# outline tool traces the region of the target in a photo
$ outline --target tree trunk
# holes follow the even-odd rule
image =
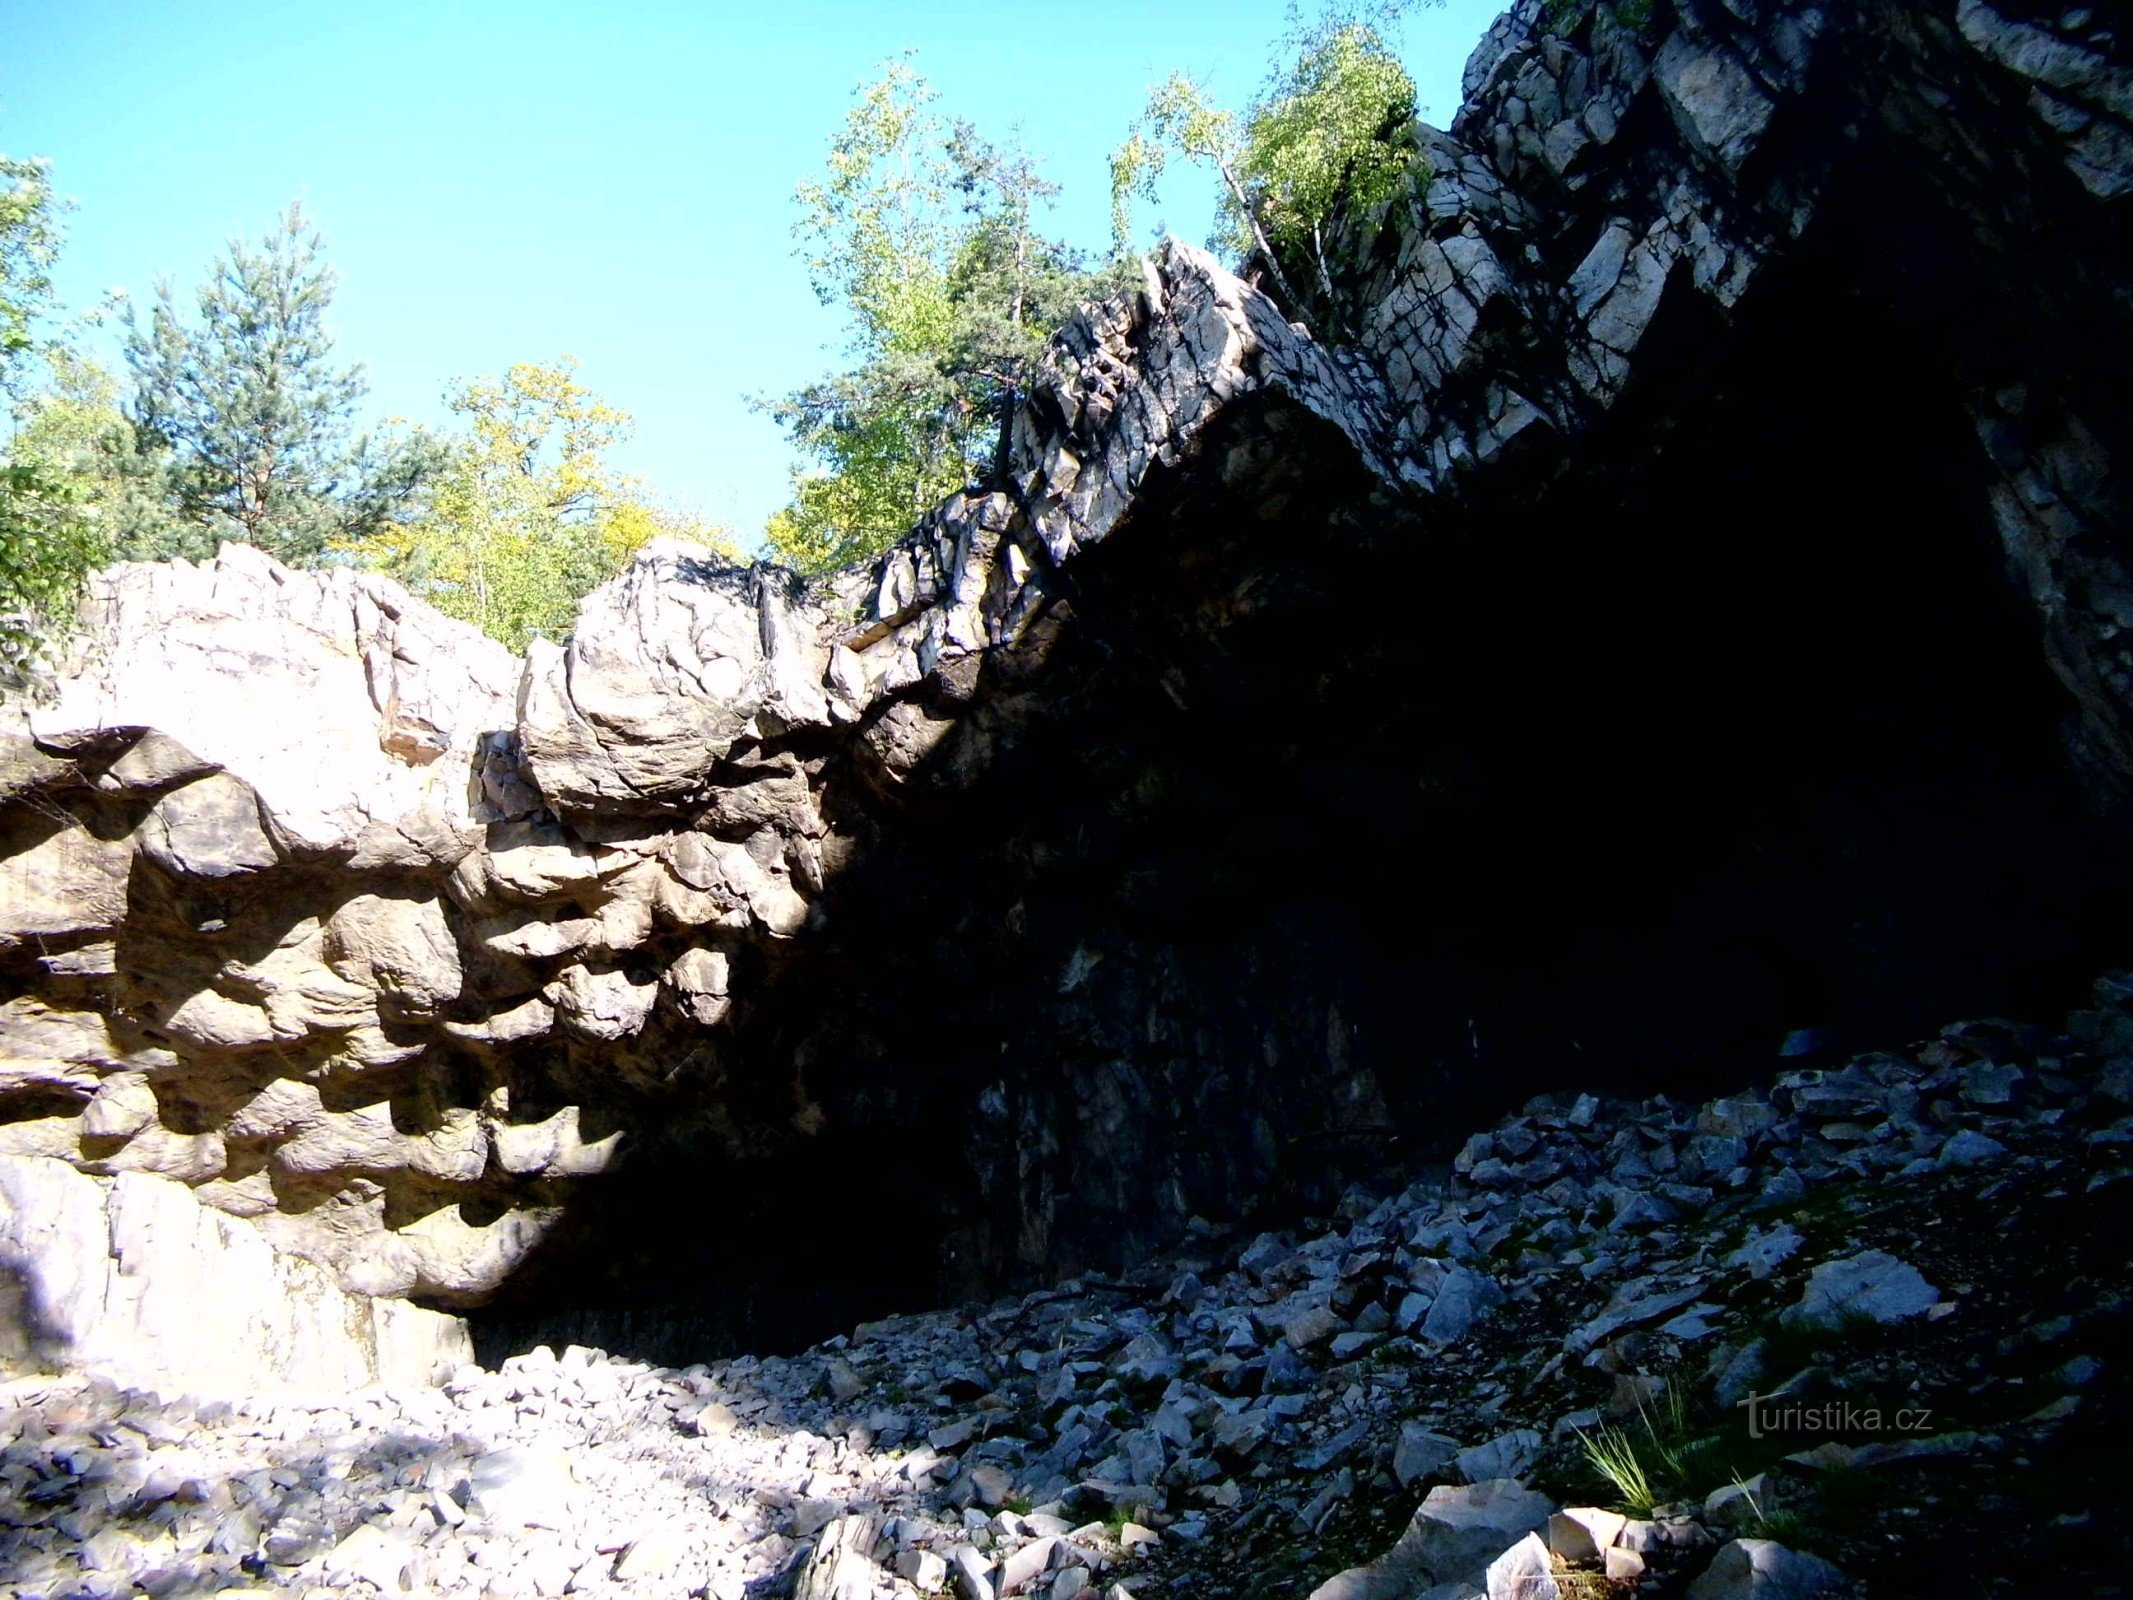
[[[1292,316],[1310,331],[1310,324],[1303,311],[1302,299],[1278,261],[1261,224],[1255,207],[1227,161],[1218,153],[1215,157],[1215,163],[1252,230],[1261,256],[1266,262],[1270,273],[1289,305]]]

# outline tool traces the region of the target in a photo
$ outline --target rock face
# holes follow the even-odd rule
[[[124,1382],[198,1394],[256,1393],[275,1386],[339,1395],[372,1383],[419,1385],[439,1381],[472,1354],[465,1327],[457,1319],[399,1302],[348,1295],[316,1264],[275,1251],[248,1224],[209,1209],[181,1182],[134,1172],[100,1181],[50,1158],[0,1157],[0,1373],[89,1371]]]
[[[649,1346],[711,1314],[768,1315],[735,1237],[839,1228],[894,1194],[898,1236],[793,1313],[797,1330],[979,1284],[1137,1257],[1264,1196],[1323,1198],[1458,1112],[1515,1098],[1576,1048],[1590,1072],[1732,1071],[1792,1029],[1891,1029],[2088,966],[2122,930],[2108,821],[2133,767],[2124,487],[2132,73],[2102,22],[1980,5],[1662,3],[1634,27],[1615,8],[1520,1],[1476,52],[1465,106],[1400,194],[1334,229],[1334,295],[1285,310],[1193,248],[1166,245],[1137,293],[1086,311],[1057,338],[1013,429],[1009,481],[952,497],[878,562],[812,582],[663,543],[587,601],[568,645],[537,644],[522,664],[375,577],[287,572],[254,552],[105,574],[56,694],[0,728],[0,1152],[176,1181],[359,1293],[472,1307],[510,1285],[522,1318],[571,1306]],[[678,1247],[642,1217],[717,1216]]]

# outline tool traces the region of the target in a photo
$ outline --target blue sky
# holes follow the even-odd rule
[[[1200,4],[856,3],[710,4],[265,0],[0,0],[0,152],[51,157],[56,187],[78,202],[58,282],[77,311],[117,286],[144,300],[161,274],[188,288],[233,231],[255,236],[295,197],[324,229],[342,283],[333,318],[342,356],[367,365],[373,413],[436,422],[450,380],[572,352],[591,387],[638,419],[618,462],[668,496],[753,534],[783,498],[792,458],[779,431],[745,397],[789,390],[835,363],[839,324],[815,302],[789,249],[793,186],[816,171],[855,86],[883,59],[910,48],[944,106],[997,140],[1015,127],[1064,192],[1052,229],[1091,248],[1108,238],[1106,159],[1155,80],[1183,68],[1235,103],[1258,86],[1285,23],[1285,0]],[[1505,0],[1455,0],[1411,13],[1397,40],[1430,120],[1449,121],[1465,56]],[[1204,238],[1212,191],[1188,172],[1170,181],[1157,212],[1179,234]]]

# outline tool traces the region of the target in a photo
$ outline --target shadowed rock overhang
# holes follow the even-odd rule
[[[499,1336],[564,1327],[673,1354],[744,1324],[775,1340],[970,1287],[1145,1254],[1203,1213],[1320,1202],[1499,1104],[1570,1083],[1715,1089],[1763,1070],[1784,1037],[1869,1043],[1962,1011],[2054,1004],[2124,949],[2121,797],[2133,760],[2125,490],[2133,81],[2122,42],[2015,5],[1657,5],[1648,27],[1528,2],[1496,24],[1468,69],[1466,105],[1398,195],[1334,229],[1335,297],[1285,309],[1190,246],[1166,245],[1137,293],[1086,312],[1055,341],[1013,429],[1010,482],[953,497],[878,561],[812,582],[665,544],[587,600],[570,642],[519,661],[374,576],[291,572],[252,552],[102,574],[54,697],[10,712],[0,747],[0,1152],[174,1178],[361,1292],[497,1308]],[[858,1238],[834,1274],[793,1270],[814,1241]]]

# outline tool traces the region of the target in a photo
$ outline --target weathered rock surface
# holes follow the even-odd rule
[[[1013,428],[1009,482],[951,498],[878,562],[811,583],[662,544],[587,601],[574,636],[519,662],[372,576],[293,573],[235,547],[203,566],[121,567],[100,579],[56,697],[0,724],[0,1152],[176,1181],[358,1292],[470,1307],[492,1296],[611,1172],[659,1152],[692,1178],[735,1161],[848,1161],[850,1142],[912,1149],[912,1173],[955,1170],[924,1202],[957,1286],[1146,1254],[1261,1191],[1331,1192],[1484,1068],[1465,950],[1428,950],[1430,1028],[1473,1040],[1468,1055],[1375,1043],[1410,978],[1359,999],[1297,955],[1310,912],[1210,957],[1162,920],[1179,879],[1218,880],[1181,846],[1172,879],[1126,858],[1103,926],[1053,926],[1087,821],[1028,820],[985,790],[1090,683],[1219,713],[1220,741],[1255,730],[1284,775],[1322,767],[1323,724],[1256,730],[1233,692],[1349,667],[1309,708],[1367,747],[1437,738],[1419,772],[1391,771],[1385,815],[1458,789],[1472,754],[1446,705],[1469,687],[1388,666],[1353,639],[1394,551],[1570,484],[1603,499],[1694,411],[1697,387],[1772,303],[1811,320],[1859,284],[1901,303],[1944,362],[1936,399],[1981,441],[1969,471],[2077,719],[2076,761],[2105,796],[2133,773],[2124,493],[2125,197],[2133,180],[2124,47],[2093,14],[1983,5],[1660,4],[1642,27],[1614,8],[1520,0],[1469,66],[1467,104],[1395,198],[1335,229],[1336,295],[1288,311],[1189,246],[1159,252],[1140,292],[1085,312],[1057,339]],[[913,949],[972,927],[934,976],[993,946],[1016,984],[934,994],[896,1015],[842,943],[914,862],[949,880],[939,848],[964,850],[983,902],[929,901]],[[1269,884],[1302,872],[1339,922],[1382,868],[1297,842],[1326,825],[1322,792],[1268,783],[1270,815],[1230,840]],[[1121,773],[1096,826],[1211,809],[1247,783],[1225,767],[1106,766]],[[1625,1236],[1664,1228],[1726,1178],[1738,1133],[1714,1130],[1676,1182],[1625,1186],[1609,1222]],[[1451,1346],[1499,1314],[1490,1285],[1459,1264],[1415,1307],[1424,1339]],[[1296,1306],[1290,1357],[1316,1350],[1330,1312]],[[1946,1165],[1990,1164],[1975,1141],[1934,1151]]]
[[[280,1387],[337,1395],[375,1383],[417,1385],[439,1381],[472,1355],[466,1329],[457,1319],[400,1302],[348,1294],[314,1263],[275,1251],[249,1224],[201,1205],[195,1191],[169,1178],[134,1172],[95,1179],[56,1159],[0,1156],[0,1372],[93,1372],[129,1384],[211,1396],[256,1394]]]

